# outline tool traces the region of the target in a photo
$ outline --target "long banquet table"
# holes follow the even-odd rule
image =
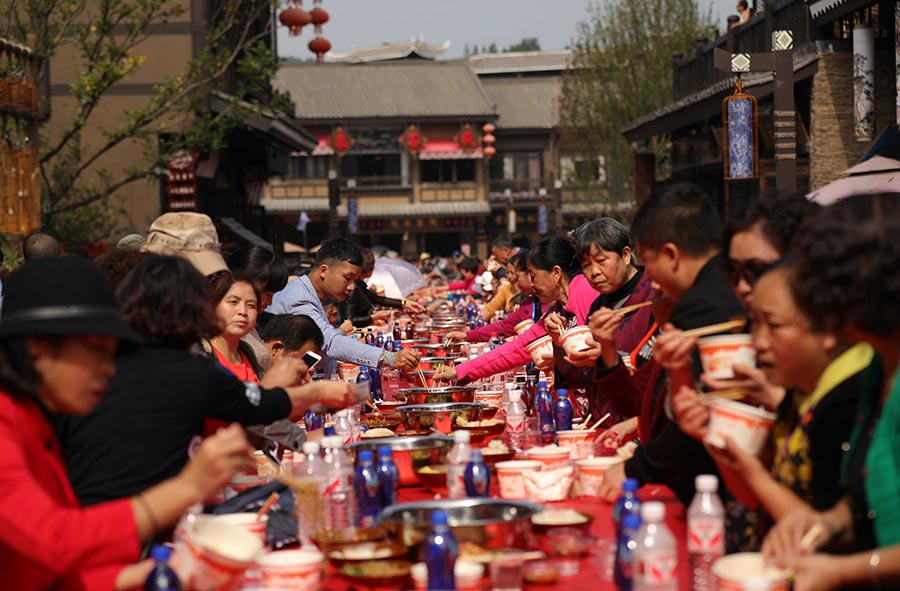
[[[689,591],[689,574],[686,538],[685,508],[667,487],[660,486],[646,486],[639,491],[639,497],[644,501],[659,501],[664,503],[666,508],[666,523],[678,542],[679,586],[680,591]],[[546,504],[555,508],[574,508],[586,514],[593,514],[595,518],[591,526],[590,535],[595,538],[614,539],[611,505],[591,496]],[[577,575],[570,577],[561,577],[556,584],[532,587],[550,591],[560,590],[571,591],[611,591],[618,588],[613,581],[603,580],[597,571],[591,556],[581,559],[580,571]],[[328,591],[368,591],[345,578],[340,576],[334,569],[330,569],[322,588]],[[435,495],[431,490],[420,486],[400,488],[399,502],[411,502],[434,499]],[[484,580],[484,589],[490,588],[487,576]],[[491,496],[497,496],[495,488]],[[525,588],[533,588],[527,584]]]

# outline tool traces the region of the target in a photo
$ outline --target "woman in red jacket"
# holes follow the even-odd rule
[[[68,480],[58,443],[50,423],[54,414],[88,414],[101,399],[115,370],[115,354],[120,343],[133,344],[136,338],[120,318],[111,288],[92,263],[73,257],[34,260],[8,278],[0,326],[0,566],[5,588],[22,590],[53,589],[128,589],[142,585],[151,565],[139,562],[141,542],[177,520],[186,508],[209,497],[231,479],[246,461],[248,446],[239,427],[225,428],[202,445],[195,457],[179,475],[133,497],[105,503],[85,509],[79,507]]]

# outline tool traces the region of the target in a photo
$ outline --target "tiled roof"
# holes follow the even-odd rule
[[[440,45],[434,45],[426,43],[422,40],[413,40],[406,43],[385,43],[376,47],[354,49],[344,52],[328,52],[326,56],[330,62],[359,63],[399,59],[406,58],[414,54],[426,59],[434,59],[446,52],[450,45],[450,41],[446,41]]]
[[[375,118],[413,120],[420,118],[474,117],[493,120],[495,113],[494,106],[466,61],[444,61],[406,60],[361,64],[324,64],[304,63],[290,64],[281,68],[275,78],[273,85],[277,90],[289,92],[295,104],[295,116],[301,123]]]
[[[573,54],[571,50],[550,51],[514,52],[473,55],[468,58],[470,65],[477,74],[482,75],[529,72],[556,71],[563,71],[572,65]]]
[[[481,82],[491,100],[495,103],[499,117],[496,123],[497,129],[554,129],[559,127],[559,100],[562,90],[562,78],[555,77],[521,78],[482,78]]]

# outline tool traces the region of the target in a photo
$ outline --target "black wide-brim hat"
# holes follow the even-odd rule
[[[4,283],[4,295],[0,317],[0,339],[30,335],[95,335],[116,337],[124,344],[138,344],[139,338],[122,319],[112,287],[99,269],[89,261],[77,256],[40,259],[30,262],[13,273]]]

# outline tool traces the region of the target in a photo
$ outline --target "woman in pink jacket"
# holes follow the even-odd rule
[[[454,380],[464,384],[521,366],[532,361],[525,348],[527,344],[547,334],[543,323],[549,313],[558,312],[564,319],[567,326],[585,325],[592,304],[599,294],[589,283],[582,273],[574,242],[568,237],[554,236],[541,239],[529,252],[527,263],[535,295],[545,306],[544,316],[519,337],[476,359],[467,361],[453,368],[444,366],[434,376],[436,380]]]

